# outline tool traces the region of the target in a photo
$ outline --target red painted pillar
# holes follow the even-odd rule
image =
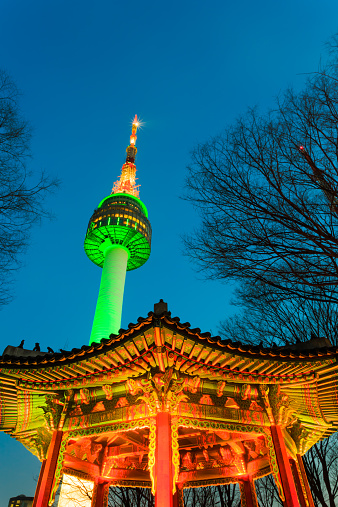
[[[156,421],[156,440],[155,463],[156,490],[155,497],[155,507],[173,507],[173,485],[172,462],[171,439],[171,417],[169,413],[165,412],[161,412],[157,414]]]
[[[47,507],[49,501],[54,479],[60,447],[62,440],[63,431],[54,430],[51,442],[48,451],[47,459],[43,465],[41,470],[33,504],[33,507]]]
[[[108,503],[109,487],[109,483],[107,482],[100,482],[94,485],[93,496],[92,500],[91,507],[107,507]]]
[[[46,459],[45,458],[42,462],[40,470],[39,477],[37,485],[35,492],[34,498],[33,502],[32,507],[36,507],[36,503],[39,493],[41,485],[43,475],[46,463]]]
[[[309,485],[307,476],[302,457],[301,455],[297,454],[297,461],[298,463],[301,476],[305,489],[306,493],[306,498],[308,502],[309,507],[315,507],[310,487]]]
[[[282,483],[285,499],[284,503],[285,507],[300,507],[297,494],[295,483],[293,477],[289,460],[282,432],[281,427],[277,425],[270,426],[270,428],[279,471],[280,478]]]
[[[249,507],[258,507],[257,497],[256,494],[254,482],[252,478],[252,476],[248,476],[248,477],[240,481],[241,503],[242,506]]]
[[[299,473],[296,461],[291,458],[290,459],[290,464],[294,479],[298,496],[299,502],[301,507],[309,507],[308,503],[306,502],[305,493],[303,489],[303,485]]]

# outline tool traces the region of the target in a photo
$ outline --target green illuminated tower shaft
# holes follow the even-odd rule
[[[117,245],[111,245],[106,251],[96,309],[91,336],[91,341],[98,341],[96,338],[108,337],[110,333],[117,334],[121,326],[122,307],[127,265],[129,253],[123,246]]]
[[[112,193],[102,200],[89,221],[84,247],[87,255],[95,263],[103,268],[99,293],[90,340],[90,342],[100,342],[102,338],[108,338],[110,334],[118,334],[121,324],[122,308],[126,271],[138,268],[146,262],[150,255],[151,239],[151,228],[146,207],[138,197],[138,188],[135,183],[136,167],[134,163],[137,151],[136,144],[137,117],[135,116],[132,127],[132,134],[130,138],[130,144],[127,148],[127,159],[122,168],[121,178],[114,184]]]

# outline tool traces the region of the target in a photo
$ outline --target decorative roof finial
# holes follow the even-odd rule
[[[114,186],[112,190],[112,194],[119,193],[126,193],[134,196],[139,198],[139,186],[141,185],[136,185],[136,169],[135,160],[137,152],[136,143],[137,138],[136,133],[140,123],[138,119],[136,114],[132,123],[132,133],[130,137],[130,144],[126,150],[127,154],[126,161],[122,168],[120,179],[114,183]]]

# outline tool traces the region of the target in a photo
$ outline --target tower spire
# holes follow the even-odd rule
[[[115,182],[112,190],[112,194],[119,193],[126,193],[134,196],[139,198],[139,186],[141,185],[136,185],[136,168],[135,161],[137,152],[136,143],[137,138],[136,133],[140,123],[136,114],[132,123],[132,132],[130,136],[130,143],[126,150],[127,153],[126,160],[122,167],[120,179]]]

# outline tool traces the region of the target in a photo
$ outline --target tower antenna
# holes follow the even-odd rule
[[[113,193],[125,192],[136,197],[139,197],[139,186],[141,185],[136,185],[136,168],[135,161],[137,152],[136,143],[137,138],[136,133],[140,123],[139,123],[138,119],[136,114],[132,123],[132,132],[130,136],[130,143],[126,150],[127,154],[126,161],[122,167],[120,179],[115,182],[113,187],[112,192]]]

